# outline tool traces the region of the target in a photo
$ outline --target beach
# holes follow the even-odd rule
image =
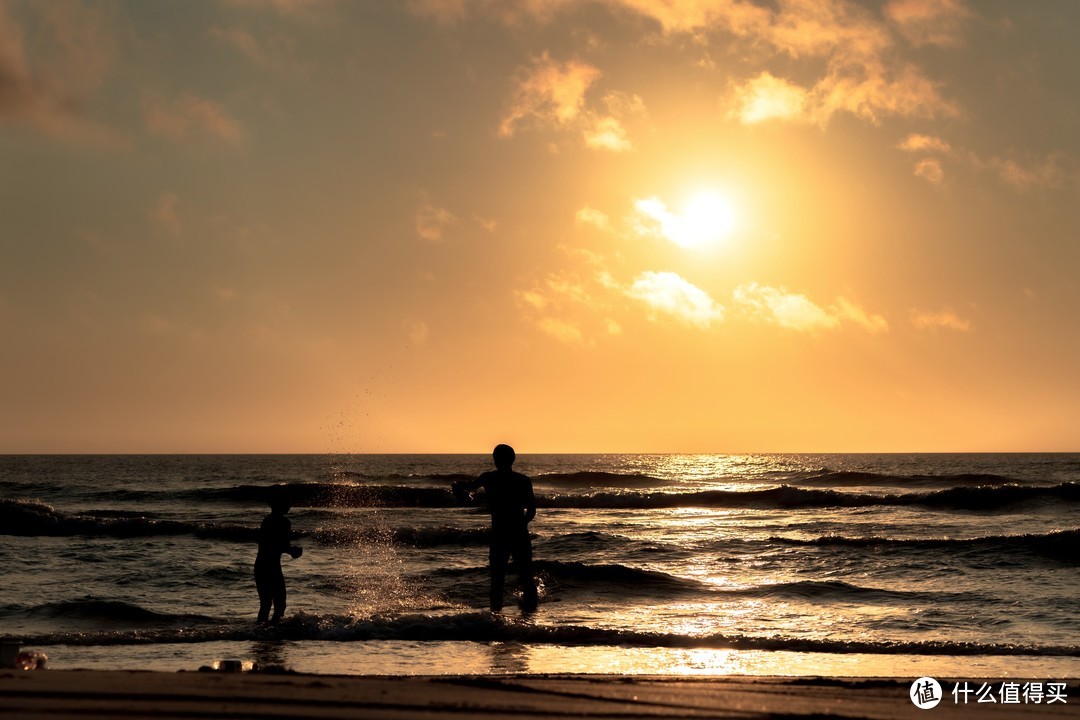
[[[1080,683],[1074,679],[1067,686],[1068,703],[979,703],[955,704],[947,693],[938,707],[928,711],[917,708],[909,698],[910,679],[775,678],[749,677],[704,678],[601,676],[459,676],[395,677],[241,673],[73,671],[0,672],[0,713],[22,718],[48,717],[351,718],[513,718],[681,718],[831,717],[876,718],[943,717],[1080,717]]]

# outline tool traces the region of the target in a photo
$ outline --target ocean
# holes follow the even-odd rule
[[[0,635],[47,653],[52,668],[192,670],[229,658],[268,667],[337,674],[596,673],[1080,678],[1080,454],[694,455],[520,455],[514,468],[533,478],[539,511],[531,527],[541,598],[538,613],[522,613],[511,601],[500,615],[487,611],[487,516],[482,507],[462,504],[449,489],[452,482],[492,469],[490,455],[0,456]],[[289,596],[287,615],[278,626],[259,627],[252,567],[268,489],[280,483],[292,487],[292,531],[304,554],[282,560]]]

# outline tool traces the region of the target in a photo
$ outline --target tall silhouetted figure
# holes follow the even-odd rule
[[[471,500],[471,494],[481,487],[485,490],[486,501],[491,515],[490,566],[491,583],[490,592],[490,607],[494,613],[502,609],[506,569],[511,556],[518,571],[522,588],[522,609],[531,612],[537,608],[537,590],[532,568],[532,549],[527,524],[535,517],[536,508],[532,484],[528,477],[511,469],[517,455],[511,446],[500,443],[492,452],[496,470],[483,473],[476,480],[460,481],[452,485],[455,495]]]
[[[300,557],[303,551],[301,547],[291,545],[291,523],[285,516],[292,507],[287,487],[279,486],[272,489],[269,501],[271,512],[263,521],[260,528],[258,551],[254,566],[255,581],[260,600],[258,623],[277,622],[283,616],[286,605],[286,588],[281,565],[281,555],[287,553],[295,559]],[[273,605],[273,615],[270,619],[270,606]]]

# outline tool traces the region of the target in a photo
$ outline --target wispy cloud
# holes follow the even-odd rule
[[[919,330],[930,330],[935,331],[941,329],[963,332],[970,332],[973,328],[971,321],[961,317],[951,309],[928,311],[913,309],[910,314],[912,325]]]
[[[575,215],[575,219],[577,223],[585,225],[590,225],[604,231],[611,231],[611,223],[609,217],[601,211],[591,207],[587,206],[577,211]]]
[[[914,174],[936,186],[940,186],[944,184],[945,178],[945,172],[940,160],[936,158],[925,158],[916,162],[914,169]]]
[[[593,294],[579,276],[566,272],[551,273],[543,281],[535,283],[531,288],[515,290],[515,299],[526,315],[540,330],[549,336],[569,345],[592,345],[598,332],[595,323],[583,323],[582,318],[587,319],[604,307],[604,303]],[[602,333],[611,334],[610,326],[604,324]]]
[[[908,135],[897,147],[902,150],[913,153],[922,152],[928,152],[947,153],[951,152],[951,147],[949,143],[939,137],[913,133]]]
[[[150,132],[177,142],[183,141],[199,136],[205,136],[231,143],[241,142],[246,135],[243,125],[231,116],[225,108],[218,103],[188,92],[170,101],[158,95],[149,93],[143,96],[142,109],[147,128]]]
[[[574,345],[578,345],[582,344],[584,340],[584,335],[580,327],[569,321],[552,317],[544,317],[539,319],[538,326],[543,332],[556,339],[567,344]]]
[[[1053,155],[1041,159],[995,158],[990,161],[989,165],[1003,181],[1018,191],[1025,192],[1037,189],[1054,188],[1060,188],[1065,184],[1066,174],[1059,159]]]
[[[733,293],[734,302],[754,318],[800,332],[812,332],[840,329],[842,321],[849,321],[870,332],[876,333],[888,331],[888,325],[884,317],[868,313],[856,304],[842,297],[826,310],[802,294],[788,292],[786,289],[760,285],[756,282],[738,286]]]
[[[178,210],[179,200],[178,196],[170,191],[165,191],[159,197],[151,213],[151,217],[155,224],[174,235],[180,234],[182,225]]]
[[[245,27],[223,27],[215,25],[208,31],[211,37],[234,49],[256,66],[276,73],[303,75],[310,71],[312,67],[311,63],[298,61],[296,50],[296,43],[294,39],[280,32],[265,31],[257,35]]]
[[[419,319],[411,318],[404,321],[404,328],[411,343],[415,345],[422,345],[427,341],[429,334],[429,325],[424,321]]]
[[[640,274],[625,291],[627,295],[643,302],[652,310],[654,319],[657,313],[662,313],[704,330],[724,319],[724,309],[710,297],[708,293],[673,272],[661,272],[647,271]]]
[[[0,125],[17,126],[59,141],[116,148],[127,148],[131,141],[118,131],[91,117],[87,112],[88,101],[103,83],[119,57],[108,9],[104,6],[88,6],[81,2],[12,4],[0,2]],[[35,30],[33,38],[34,55],[29,52],[25,39],[26,18],[32,19]],[[22,8],[23,20],[12,14],[11,7]]]
[[[500,136],[511,137],[519,125],[531,120],[543,123],[564,126],[577,119],[584,107],[586,90],[601,74],[598,69],[586,63],[574,60],[561,63],[552,59],[544,52],[525,72],[519,81],[509,111],[504,115],[499,128]]]
[[[447,209],[424,202],[417,211],[415,218],[415,226],[417,234],[423,239],[435,242],[443,239],[445,229],[458,222],[459,218]]]
[[[890,0],[883,9],[885,16],[896,25],[903,36],[914,45],[954,46],[962,43],[965,27],[974,14],[961,0]]]
[[[589,103],[586,96],[589,90],[602,74],[595,66],[578,60],[558,62],[545,53],[533,60],[531,66],[521,71],[509,110],[504,114],[499,127],[500,137],[511,137],[522,127],[554,128],[559,130],[579,133],[585,145],[592,149],[619,152],[631,150],[633,146],[626,122],[645,116],[645,107],[640,97],[620,92],[609,92],[598,102]]]
[[[310,22],[319,22],[326,21],[334,17],[337,0],[223,0],[227,5],[255,10],[269,10],[282,17]]]

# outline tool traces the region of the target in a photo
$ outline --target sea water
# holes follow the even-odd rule
[[[451,483],[491,469],[490,455],[210,456],[0,456],[0,634],[47,652],[54,668],[193,670],[225,656],[301,671],[356,674],[593,673],[855,675],[1066,678],[1080,676],[1080,454],[843,455],[620,455],[521,455],[515,468],[533,478],[539,510],[531,528],[541,604],[536,614],[522,614],[510,601],[501,615],[487,611],[487,517],[482,505],[465,505],[450,492]],[[259,627],[252,566],[268,488],[289,484],[294,502],[290,516],[301,559],[282,558],[290,601],[283,623]]]

